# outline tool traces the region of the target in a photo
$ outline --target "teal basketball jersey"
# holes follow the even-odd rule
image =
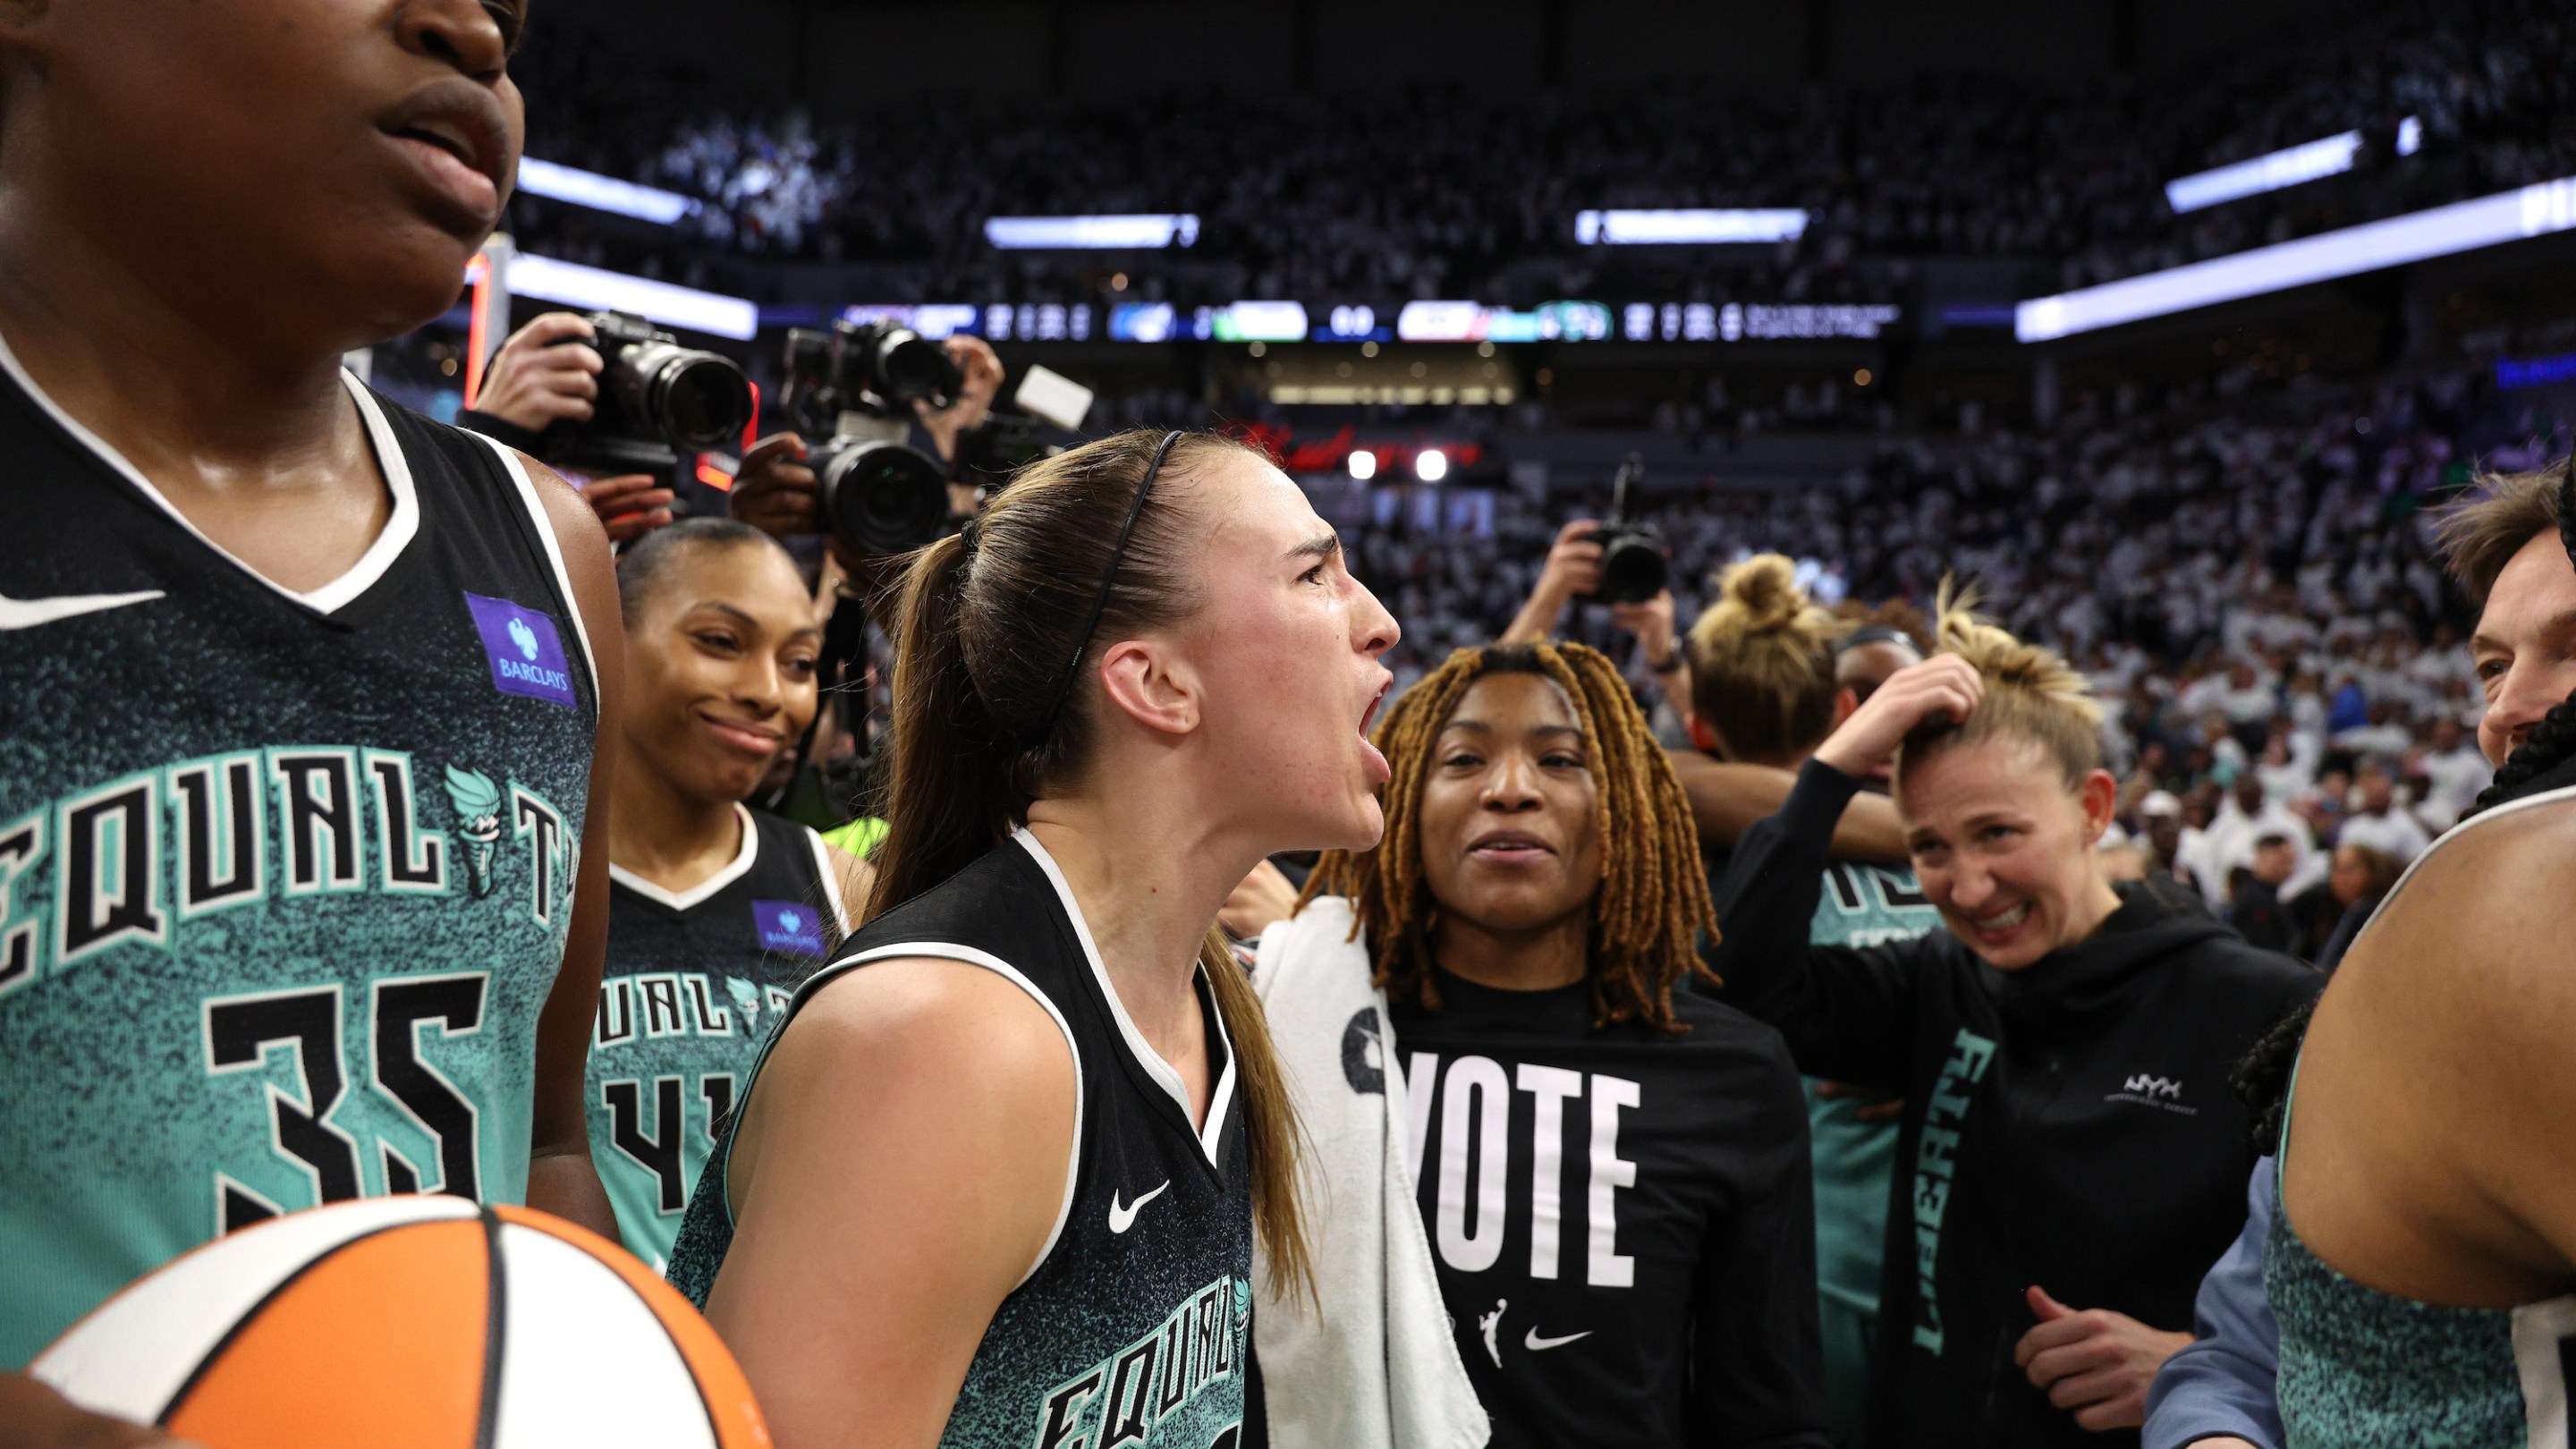
[[[525,1198],[538,1019],[561,965],[596,726],[595,675],[562,562],[532,480],[497,446],[411,414],[346,378],[392,500],[384,532],[343,578],[301,595],[264,580],[199,533],[126,461],[51,403],[3,346],[0,353],[0,773],[0,1182],[0,1370],[20,1367],[73,1320],[136,1277],[229,1229],[334,1200],[420,1190],[509,1204]]]
[[[672,893],[612,864],[609,943],[585,1086],[592,1153],[628,1249],[659,1272],[664,1269],[693,1187],[761,1052],[796,989],[848,932],[848,922],[832,865],[815,831],[737,806],[743,832],[738,853],[726,867],[686,892]]]

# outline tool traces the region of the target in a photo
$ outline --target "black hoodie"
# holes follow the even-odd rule
[[[2023,1293],[2035,1284],[2069,1307],[2115,1309],[2160,1330],[2188,1330],[2198,1281],[2243,1227],[2243,1186],[2255,1162],[2245,1116],[2228,1083],[2235,1062],[2265,1029],[2313,995],[2322,979],[2297,961],[2252,947],[2207,915],[2180,912],[2135,885],[2093,935],[2010,974],[1988,966],[1948,931],[1862,950],[1809,943],[1834,826],[1857,782],[1812,761],[1779,812],[1746,831],[1715,894],[1722,941],[1711,958],[1727,1000],[1780,1029],[1802,1071],[1903,1095],[1908,1100],[1892,1190],[1870,1442],[1874,1448],[2135,1445],[2135,1432],[2089,1433],[2032,1386],[2013,1360],[2018,1341],[2036,1322]]]

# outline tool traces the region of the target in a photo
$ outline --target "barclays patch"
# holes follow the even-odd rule
[[[816,908],[802,904],[759,899],[752,902],[755,926],[761,946],[766,950],[801,953],[821,957],[827,950],[823,936],[821,913]]]
[[[502,693],[548,701],[569,708],[579,707],[559,629],[551,614],[506,600],[468,593],[463,594],[488,657],[495,686]]]

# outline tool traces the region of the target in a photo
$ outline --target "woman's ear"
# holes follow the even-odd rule
[[[1174,657],[1167,643],[1133,638],[1114,644],[1104,653],[1098,669],[1106,706],[1149,730],[1168,736],[1186,735],[1197,728],[1202,718],[1201,695],[1195,673],[1186,663]]]
[[[1844,723],[1859,707],[1860,702],[1856,691],[1848,687],[1839,687],[1836,692],[1833,708],[1831,725],[1828,732]]]
[[[2085,843],[2089,848],[2100,840],[2113,820],[2119,792],[2119,782],[2107,769],[2095,768],[2087,774],[2078,789],[2078,799],[2085,817]]]

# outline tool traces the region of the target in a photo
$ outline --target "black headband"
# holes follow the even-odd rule
[[[1861,626],[1842,638],[1835,647],[1836,654],[1873,643],[1898,643],[1920,652],[1909,635],[1889,625],[1873,623]]]
[[[1088,617],[1078,637],[1053,701],[1027,743],[1032,750],[1048,739],[1079,676],[1080,664],[1105,610],[1132,534],[1155,480],[1173,446],[1185,435],[1180,429],[1167,433],[1157,446],[1128,511]]]

